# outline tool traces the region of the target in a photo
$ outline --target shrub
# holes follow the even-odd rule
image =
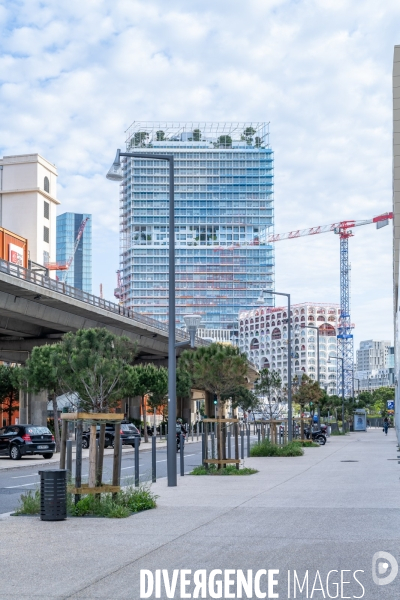
[[[273,444],[268,440],[266,439],[252,446],[249,454],[253,457],[287,457],[302,456],[304,452],[301,446],[298,442],[291,442],[285,445],[279,445]]]
[[[133,487],[129,487],[122,490],[114,496],[109,493],[102,494],[100,498],[91,494],[83,495],[79,501],[75,504],[73,495],[68,494],[67,507],[67,512],[69,516],[83,517],[84,516],[91,516],[113,518],[124,518],[138,512],[151,509],[156,507],[156,497],[145,485],[137,488]],[[31,491],[21,495],[20,501],[21,505],[15,512],[16,515],[40,514],[40,491],[36,490],[33,494]]]
[[[226,465],[226,467],[218,470],[216,465],[211,464],[207,470],[203,465],[196,466],[190,474],[193,475],[204,475],[227,476],[233,476],[250,475],[258,472],[258,470],[246,467],[243,467],[237,470],[235,465]]]
[[[295,440],[291,443],[299,445],[301,447],[320,447],[320,444],[316,443],[311,440]]]
[[[32,515],[40,513],[40,492],[38,489],[34,491],[30,490],[22,494],[19,499],[20,505],[15,511],[14,515]]]

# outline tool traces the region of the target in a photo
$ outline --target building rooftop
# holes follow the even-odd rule
[[[183,143],[196,147],[227,148],[237,147],[250,148],[269,148],[269,122],[263,122],[162,122],[134,121],[126,131],[126,143],[128,148],[137,147],[145,148],[174,144],[179,145]]]

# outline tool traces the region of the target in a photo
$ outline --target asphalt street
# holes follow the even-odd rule
[[[0,472],[0,514],[15,510],[18,506],[20,495],[27,490],[34,490],[38,487],[40,479],[38,471],[57,468],[57,464],[34,465],[34,458],[30,458],[27,467],[20,466],[23,458],[15,468]],[[201,443],[194,443],[185,446],[185,473],[189,472],[202,461]],[[121,485],[134,484],[134,451],[123,454],[121,470]],[[140,451],[139,474],[141,482],[151,481],[151,450]],[[167,454],[166,447],[157,448],[156,469],[157,478],[165,478],[167,473]],[[102,480],[106,483],[111,481],[113,456],[104,456],[104,475]],[[83,480],[88,477],[88,459],[84,459],[82,474]],[[7,457],[0,456],[0,462],[6,461],[12,465],[12,461]],[[177,472],[180,473],[180,462],[179,453],[177,453]],[[76,462],[73,461],[73,469]],[[41,455],[38,460],[42,459]]]

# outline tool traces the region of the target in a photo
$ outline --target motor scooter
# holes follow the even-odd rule
[[[311,432],[312,437],[312,441],[313,441],[321,445],[325,445],[326,443],[326,437],[322,430],[320,429],[321,430]],[[305,427],[304,432],[307,439],[310,439],[310,429]]]

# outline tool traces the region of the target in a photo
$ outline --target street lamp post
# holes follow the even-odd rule
[[[309,328],[314,329],[317,331],[317,380],[319,386],[320,384],[320,330],[318,326],[306,325],[304,325],[305,328]],[[320,423],[320,408],[318,404],[317,409],[318,427]]]
[[[356,377],[354,377],[354,381],[355,380],[358,382],[357,387],[357,398],[358,398],[360,391],[360,379]]]
[[[176,415],[176,358],[175,349],[176,345],[175,336],[176,321],[175,312],[175,229],[174,196],[174,159],[173,155],[166,155],[151,153],[135,153],[121,152],[117,150],[116,156],[113,164],[107,174],[108,179],[119,182],[123,180],[123,177],[120,157],[167,161],[169,165],[169,289],[169,296],[168,307],[169,315],[168,338],[168,413],[170,417],[170,427],[168,427],[167,442],[167,478],[169,487],[173,487],[177,485],[176,443],[176,433],[175,426],[172,426],[172,418],[175,423]]]
[[[292,355],[291,332],[291,305],[290,294],[273,291],[268,289],[269,290],[264,290],[269,294],[285,296],[287,298],[288,314],[288,441],[291,442],[293,438],[292,397],[292,388],[291,371]],[[262,297],[263,290],[261,290],[261,295],[258,301],[265,301]]]
[[[344,434],[344,358],[337,356],[333,356],[329,358],[328,362],[330,362],[332,358],[338,360],[342,361],[342,431]]]

